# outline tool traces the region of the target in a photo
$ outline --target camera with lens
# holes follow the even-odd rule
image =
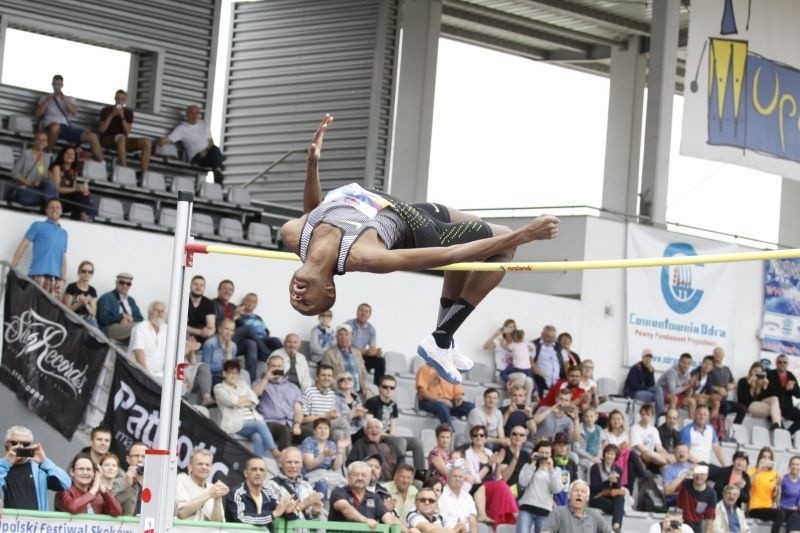
[[[756,373],[756,378],[760,380],[766,378],[766,373],[758,373],[757,375]]]
[[[136,469],[136,472],[138,476],[143,476],[144,472],[144,465],[138,465]]]
[[[272,371],[272,375],[275,376],[283,376],[284,374],[284,370],[282,369],[275,369]]]
[[[30,458],[34,456],[34,449],[29,447],[20,447],[15,450],[14,451],[17,457],[26,457]]]

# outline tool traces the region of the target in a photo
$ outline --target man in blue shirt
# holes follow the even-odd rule
[[[12,259],[12,267],[17,267],[24,253],[30,244],[33,243],[32,260],[28,275],[36,283],[47,291],[53,293],[59,293],[63,288],[66,276],[66,270],[67,232],[60,226],[59,222],[62,212],[62,203],[54,197],[46,203],[45,208],[46,220],[34,222],[30,227],[19,245]]]
[[[365,302],[358,305],[356,318],[348,320],[346,323],[352,327],[352,345],[361,351],[365,366],[369,372],[374,370],[374,384],[379,385],[381,379],[385,373],[386,364],[382,350],[377,344],[376,331],[374,327],[369,321],[372,311],[371,306]]]

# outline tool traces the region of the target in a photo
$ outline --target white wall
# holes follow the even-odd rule
[[[505,318],[514,318],[532,339],[546,322],[574,335],[576,351],[597,361],[596,374],[623,380],[626,372],[622,365],[625,347],[625,276],[623,270],[586,270],[581,275],[581,300],[551,296],[525,291],[500,288],[491,293],[467,321],[456,337],[461,349],[478,360],[491,363],[492,355],[481,350],[481,345]],[[434,328],[441,280],[434,275],[406,273],[383,275],[352,273],[337,279],[339,297],[334,308],[334,324],[354,317],[357,304],[365,300],[373,305],[373,320],[383,349],[414,354],[418,341]],[[80,260],[89,259],[97,265],[93,284],[101,293],[112,289],[115,275],[122,270],[136,275],[131,293],[143,309],[152,299],[168,300],[172,240],[170,236],[65,220],[62,224],[69,233],[69,273],[74,273]],[[197,255],[189,275],[203,274],[208,282],[207,296],[214,297],[219,280],[230,278],[236,283],[235,301],[251,290],[259,295],[259,310],[273,333],[281,337],[290,332],[297,332],[305,339],[316,319],[298,315],[288,304],[287,293],[290,274],[298,266],[295,262],[215,255]],[[567,217],[557,242],[525,246],[517,255],[526,259],[563,259],[566,250],[570,259],[604,259],[625,257],[625,224],[591,217]],[[737,263],[736,311],[729,363],[736,375],[743,375],[751,362],[761,355],[755,333],[761,326],[762,290],[762,266],[760,262]],[[41,217],[1,210],[3,231],[0,238],[0,258],[10,259],[27,227]],[[542,285],[537,273],[512,273],[514,284]],[[603,311],[609,303],[614,309],[614,316],[606,316]],[[29,254],[22,261],[23,272],[28,269]]]

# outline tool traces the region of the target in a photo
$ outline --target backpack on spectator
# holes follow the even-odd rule
[[[636,510],[643,512],[648,512],[663,513],[667,511],[666,499],[662,490],[653,476],[639,479],[638,495],[636,505]]]
[[[726,415],[719,414],[711,418],[711,424],[717,435],[718,440],[722,442],[736,442],[733,436],[732,428],[732,424]]]

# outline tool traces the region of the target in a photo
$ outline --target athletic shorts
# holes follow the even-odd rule
[[[441,204],[429,203],[407,204],[403,202],[395,202],[390,209],[405,222],[404,234],[395,248],[409,248],[444,247],[466,243],[491,237],[492,233],[490,226],[485,222],[481,220],[462,222],[451,222],[448,209]]]
[[[81,137],[85,130],[84,129],[71,126],[65,124],[61,124],[59,132],[59,139],[67,141],[69,144],[77,146],[81,144]]]

